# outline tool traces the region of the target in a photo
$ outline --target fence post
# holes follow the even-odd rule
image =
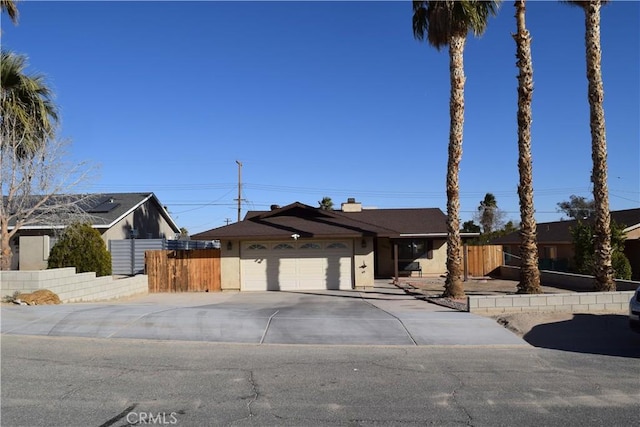
[[[463,255],[464,275],[464,282],[468,281],[468,245],[466,242],[463,247]]]
[[[131,238],[131,251],[130,262],[131,260],[130,266],[131,268],[130,271],[132,277],[135,273],[135,239],[133,238]]]

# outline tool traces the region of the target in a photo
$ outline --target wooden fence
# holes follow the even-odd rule
[[[197,250],[166,250],[146,251],[145,256],[145,267],[148,277],[149,293],[168,292],[212,292],[221,290],[220,267],[220,249],[199,249]]]
[[[467,254],[467,262],[468,274],[469,276],[480,277],[487,276],[503,264],[503,247],[500,245],[484,245],[482,246],[466,246]]]

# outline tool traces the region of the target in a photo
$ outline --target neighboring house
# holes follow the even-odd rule
[[[396,270],[410,274],[444,274],[446,270],[446,216],[438,208],[400,209],[362,209],[362,204],[350,198],[347,203],[342,203],[341,210],[324,210],[296,202],[284,207],[273,206],[270,211],[249,211],[242,221],[190,236],[192,240],[220,240],[221,254],[221,281],[223,290],[293,290],[348,289],[373,286],[375,277],[395,277]]]
[[[561,221],[537,224],[537,235],[538,253],[541,269],[550,269],[562,271],[568,271],[574,267],[574,250],[571,232],[571,228],[576,225],[577,220]],[[630,209],[611,212],[611,220],[624,227],[624,231],[626,236],[624,253],[629,260],[632,267],[632,280],[640,280],[640,209]],[[507,256],[507,264],[514,265],[519,265],[518,260],[520,239],[519,232],[517,231],[492,240],[491,244],[504,246],[504,252],[514,255],[514,257]]]
[[[154,193],[106,193],[102,194],[84,195],[67,195],[66,197],[75,197],[84,199],[79,205],[86,214],[86,218],[100,233],[108,248],[109,240],[115,240],[135,238],[142,239],[158,239],[162,238],[173,239],[180,233],[180,229]],[[53,245],[56,234],[64,229],[66,225],[61,223],[43,223],[27,225],[20,228],[11,243],[13,250],[12,269],[35,270],[46,268],[49,251]]]

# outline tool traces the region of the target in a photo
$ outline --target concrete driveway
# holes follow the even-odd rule
[[[6,306],[2,307],[0,333],[5,334],[87,337],[92,338],[120,338],[262,344],[399,345],[528,345],[525,341],[488,318],[456,311],[418,300],[392,285],[380,282],[376,286],[365,291],[340,291],[150,294],[125,301],[101,303],[83,303],[42,306]]]

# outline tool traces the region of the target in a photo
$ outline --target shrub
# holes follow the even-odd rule
[[[97,276],[111,275],[111,254],[107,251],[106,246],[99,232],[92,228],[90,224],[75,223],[67,227],[58,241],[51,250],[48,262],[48,268],[76,267],[76,273],[89,272],[95,272]]]
[[[616,251],[612,253],[612,266],[614,270],[614,275],[616,279],[630,280],[632,276],[632,270],[630,262],[624,253],[618,252]]]

